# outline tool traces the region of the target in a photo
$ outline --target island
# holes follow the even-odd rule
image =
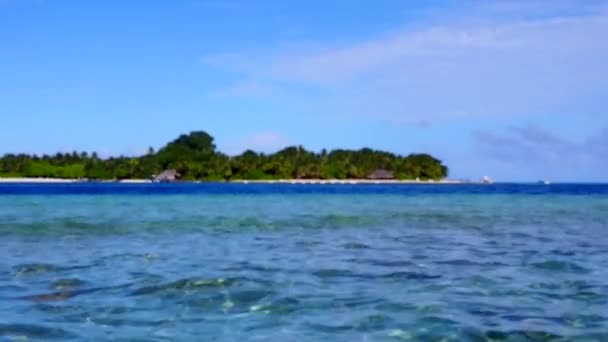
[[[97,153],[77,152],[50,155],[6,154],[0,159],[0,178],[17,180],[25,178],[33,180],[124,181],[200,181],[275,182],[279,181],[300,182],[347,180],[354,182],[422,182],[435,182],[445,179],[448,175],[448,168],[438,159],[428,154],[414,153],[405,156],[389,152],[365,148],[356,150],[340,149],[330,151],[324,150],[317,152],[310,151],[301,146],[290,146],[271,154],[266,154],[248,150],[238,155],[230,156],[217,150],[212,136],[205,131],[196,131],[178,137],[157,151],[151,147],[145,155],[134,157],[123,156],[106,158],[100,158]]]

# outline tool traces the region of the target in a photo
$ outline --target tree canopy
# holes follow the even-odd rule
[[[428,154],[411,154],[406,156],[365,148],[357,150],[337,149],[329,152],[324,149],[319,153],[307,150],[301,146],[290,146],[271,154],[266,154],[248,150],[238,155],[230,157],[216,150],[213,137],[206,132],[198,131],[182,135],[157,151],[150,147],[147,154],[139,157],[127,157],[123,156],[101,159],[97,153],[77,152],[48,155],[7,154],[0,158],[0,176],[111,180],[130,179],[148,179],[168,168],[177,170],[185,180],[220,180],[241,179],[245,180],[280,179],[328,179],[365,178],[376,169],[391,170],[397,179],[440,179],[448,176],[448,168],[439,160]]]

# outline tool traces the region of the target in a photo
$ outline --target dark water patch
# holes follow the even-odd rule
[[[566,281],[544,282],[536,282],[531,284],[531,288],[538,289],[560,290],[582,292],[584,291],[596,289],[598,286],[589,283],[585,281],[579,280],[571,281],[573,280],[564,280]]]
[[[569,262],[554,260],[550,260],[542,262],[534,263],[529,265],[536,269],[544,271],[553,272],[560,272],[581,273],[587,273],[590,271],[585,268],[573,262]]]
[[[493,287],[497,286],[501,284],[501,280],[497,279],[490,278],[486,276],[476,275],[472,275],[474,276],[471,276],[466,279],[467,283],[472,285],[476,287],[487,288]]]
[[[420,272],[392,272],[380,276],[379,278],[387,279],[392,280],[430,280],[437,279],[443,277],[440,275],[428,274]]]
[[[153,295],[164,292],[183,291],[214,289],[228,287],[232,286],[237,280],[233,278],[217,278],[213,279],[195,278],[190,278],[186,279],[183,279],[168,283],[159,285],[147,286],[142,287],[135,290],[130,293],[132,296]]]
[[[93,324],[96,324],[113,327],[156,327],[170,325],[175,325],[175,320],[165,319],[156,320],[152,319],[150,320],[140,319],[128,318],[106,317],[91,317],[87,320]]]
[[[608,292],[598,287],[581,282],[571,282],[549,283],[545,283],[544,282],[531,284],[530,288],[535,289],[534,293],[558,300],[567,299],[571,299],[589,302],[590,303],[595,303],[608,302]]]
[[[338,269],[323,269],[312,272],[312,276],[313,275],[321,279],[331,279],[340,278],[353,277],[357,277],[357,275],[352,272],[348,270]]]
[[[9,225],[0,223],[0,232],[14,236],[29,237],[51,238],[57,236],[66,236],[79,237],[95,235],[100,236],[104,236],[122,234],[128,234],[130,229],[122,223],[118,222],[114,223],[106,221],[98,222],[83,222],[65,221],[61,220],[57,221],[49,220],[51,221],[24,223],[13,223]]]
[[[77,338],[77,335],[66,330],[54,327],[48,327],[43,325],[23,324],[4,324],[0,323],[0,336],[10,337],[13,336],[22,336],[26,338],[30,338],[46,340],[67,339],[72,339]]]
[[[303,307],[302,301],[296,298],[292,297],[282,297],[272,301],[272,304],[268,308],[269,312],[276,314],[288,314],[296,311]]]
[[[569,250],[551,250],[550,253],[555,255],[562,256],[570,257],[576,255],[576,252]]]
[[[478,262],[470,260],[464,259],[452,259],[450,260],[443,260],[435,262],[435,264],[441,265],[458,266],[478,266],[479,264]]]
[[[485,333],[485,336],[488,338],[501,341],[506,341],[514,339],[521,339],[525,341],[552,341],[559,340],[563,338],[563,336],[549,332],[545,331],[537,330],[516,330],[506,331],[490,330]]]
[[[372,266],[376,266],[392,268],[408,267],[412,267],[416,265],[412,261],[406,260],[394,260],[372,259],[363,259],[365,260],[360,260],[359,262],[371,265]]]
[[[107,255],[101,257],[97,259],[97,264],[100,265],[107,263],[110,263],[118,261],[141,260],[154,260],[159,259],[158,255],[151,253],[139,253],[128,252],[124,253],[120,253]]]
[[[249,231],[270,231],[286,227],[284,220],[267,220],[261,217],[249,216],[251,217],[203,217],[191,220],[189,226],[198,227],[198,230],[210,229],[214,231],[225,232],[225,233]],[[181,224],[177,226],[185,226]],[[181,218],[178,222],[181,222]]]
[[[374,223],[374,217],[370,215],[371,216],[359,215],[342,215],[332,214],[319,217],[318,218],[314,227],[345,227],[367,226]]]
[[[337,333],[341,333],[354,330],[358,327],[352,324],[334,324],[328,322],[328,323],[307,323],[308,328],[314,331],[333,334]]]
[[[26,291],[28,288],[24,286],[16,285],[0,285],[0,293],[4,292],[9,293],[17,293]]]
[[[345,278],[368,279],[379,279],[400,281],[401,280],[427,280],[440,278],[442,275],[435,275],[418,272],[407,272],[403,271],[399,272],[393,272],[381,274],[376,274],[356,273],[348,270],[336,269],[324,269],[322,270],[314,271],[312,274],[317,277],[328,280],[334,279]]]
[[[354,308],[373,305],[376,305],[383,302],[383,299],[379,298],[366,298],[362,295],[362,296],[343,299],[336,300],[334,301],[335,305],[339,306],[343,306],[349,308]]]
[[[18,276],[26,276],[36,274],[51,272],[57,272],[61,270],[61,268],[55,265],[50,264],[36,263],[31,264],[25,264],[17,265],[13,267],[13,272]]]
[[[359,320],[355,323],[355,327],[357,331],[364,332],[385,330],[388,326],[392,325],[396,321],[389,316],[382,314],[378,313],[376,314],[372,314],[365,317]]]
[[[52,287],[57,290],[71,290],[76,288],[85,286],[87,283],[84,281],[78,278],[60,278],[62,279],[58,279],[53,282]]]
[[[169,336],[154,336],[154,339],[148,338],[112,338],[112,342],[148,342],[155,341],[153,342],[160,341],[168,341],[172,342],[176,340],[175,339]],[[190,322],[188,323],[192,323],[194,322]]]
[[[275,291],[270,290],[266,289],[243,289],[241,290],[232,290],[228,292],[231,301],[238,305],[250,305],[265,300],[270,299],[274,294],[275,296]]]
[[[416,321],[416,325],[420,327],[421,329],[426,330],[433,330],[440,329],[453,328],[460,325],[457,321],[443,317],[430,315],[432,316],[426,316]]]
[[[223,269],[221,270],[229,273],[240,272],[252,272],[269,273],[273,273],[281,271],[281,269],[277,267],[270,265],[260,265],[246,261],[242,261],[244,262],[239,262],[229,266],[221,268]]]
[[[513,341],[530,342],[553,341],[565,341],[564,336],[541,330],[508,330],[490,329],[486,330],[467,328],[462,330],[458,337],[454,341],[492,342]]]
[[[542,282],[538,283],[535,283],[530,285],[531,288],[537,290],[560,290],[565,288],[567,289],[571,288],[568,286],[564,286],[564,284],[562,283],[557,283]]]
[[[374,306],[374,309],[383,312],[393,312],[397,313],[402,312],[414,312],[417,306],[411,303],[397,302],[382,300],[381,302]]]
[[[525,324],[546,325],[550,325],[559,324],[563,323],[563,318],[554,316],[544,315],[535,315],[525,314],[527,315],[519,314],[508,314],[504,315],[501,315],[501,318],[512,322]]]
[[[501,314],[502,313],[498,311],[481,308],[475,308],[467,311],[469,313],[475,316],[482,317],[495,317]]]
[[[597,292],[587,291],[581,291],[572,295],[573,298],[584,301],[591,302],[598,304],[602,303],[607,304],[608,304],[608,296]]]
[[[55,273],[87,269],[92,266],[85,265],[63,266],[58,266],[53,264],[39,263],[31,263],[27,264],[20,264],[13,267],[13,272],[15,276],[30,276],[41,275],[47,273]]]
[[[65,316],[72,315],[76,313],[84,312],[85,309],[77,305],[69,304],[62,302],[36,302],[33,306],[36,310],[42,312],[51,316]],[[83,317],[79,317],[78,321],[83,321]]]
[[[150,308],[117,306],[92,306],[72,305],[64,303],[38,303],[35,307],[37,311],[43,312],[51,317],[47,321],[51,323],[73,323],[80,324],[85,323],[91,325],[97,324],[102,325],[110,325],[115,324],[119,325],[121,320],[125,321],[123,326],[128,326],[127,320],[133,320],[133,325],[144,326],[148,322],[150,326],[162,319],[153,316],[149,316]],[[147,318],[139,318],[147,316]]]
[[[72,291],[62,291],[60,292],[56,292],[43,294],[39,294],[25,297],[25,299],[37,302],[43,302],[62,301],[67,300],[76,296],[80,294],[80,292]]]
[[[352,243],[346,243],[341,246],[345,249],[352,249],[356,250],[363,249],[368,249],[371,247],[365,244],[361,243],[350,242]]]
[[[580,314],[575,315],[568,315],[560,317],[559,319],[563,325],[577,329],[600,329],[604,327],[608,321],[608,317],[598,315]]]
[[[74,297],[99,292],[111,290],[123,289],[131,285],[124,285],[105,287],[97,287],[77,289],[67,289],[53,292],[49,293],[43,293],[21,297],[19,298],[36,302],[44,302],[63,301],[68,300]]]
[[[162,283],[165,278],[163,276],[156,274],[143,271],[133,271],[128,273],[130,277],[134,282],[134,283],[140,286],[155,285]]]
[[[66,301],[78,296],[100,293],[108,292],[123,291],[132,286],[128,282],[127,284],[115,285],[114,286],[98,287],[71,289],[64,290],[47,293],[42,293],[31,295],[23,296],[15,298],[16,299],[25,300],[35,302],[45,302]]]
[[[189,311],[201,312],[205,314],[214,313],[226,313],[229,311],[232,313],[240,312],[239,313],[249,312],[249,308],[244,306],[236,307],[234,303],[230,298],[230,294],[226,292],[216,291],[217,292],[205,293],[199,293],[187,296],[183,294],[172,299],[172,303],[181,307],[188,308]],[[205,321],[205,318],[200,318],[200,322]]]
[[[583,334],[572,336],[571,340],[573,341],[590,342],[601,342],[608,341],[608,332],[602,332],[598,333],[593,333]]]
[[[295,242],[295,245],[299,247],[306,247],[310,248],[321,245],[324,243],[322,241],[312,240],[299,240]]]

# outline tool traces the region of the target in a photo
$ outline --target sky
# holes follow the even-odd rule
[[[150,146],[157,149],[183,133],[202,129],[214,136],[218,149],[232,155],[248,149],[269,153],[289,145],[302,145],[311,150],[371,147],[401,154],[431,153],[450,167],[450,178],[479,179],[486,175],[500,181],[608,181],[608,0],[496,0],[473,1],[379,0],[289,1],[275,0],[0,0],[0,154],[22,152],[38,154],[73,151],[97,151],[103,156],[143,154]]]

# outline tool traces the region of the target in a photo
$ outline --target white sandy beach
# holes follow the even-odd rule
[[[280,180],[231,180],[230,183],[249,184],[347,184],[355,185],[358,184],[447,184],[483,184],[483,182],[475,181],[453,180],[447,179],[436,181],[430,180],[426,181],[408,180],[380,180],[358,179],[282,179]],[[87,182],[87,180],[52,178],[15,178],[0,178],[0,183],[35,183],[39,184],[46,183],[78,183]],[[152,183],[152,180],[142,179],[127,179],[116,181],[109,180],[99,181],[92,182],[112,183],[112,182],[128,184],[145,184]],[[194,183],[199,183],[202,181],[197,181]]]
[[[362,179],[283,179],[281,180],[232,180],[231,183],[242,183],[246,184],[251,183],[285,184],[474,184],[480,182],[475,182],[459,180],[451,180],[447,179],[436,181],[431,180],[427,181],[417,180],[384,180]]]
[[[74,183],[79,181],[77,180],[71,179],[51,178],[0,178],[0,183]]]
[[[15,177],[10,178],[0,178],[0,183],[35,183],[39,184],[46,183],[80,183],[87,182],[87,180],[74,179],[52,178],[30,178],[20,177],[22,178]],[[151,183],[151,180],[143,179],[126,179],[128,180],[113,181],[109,180],[99,181],[96,182],[106,182],[104,183],[113,182],[136,184]]]

